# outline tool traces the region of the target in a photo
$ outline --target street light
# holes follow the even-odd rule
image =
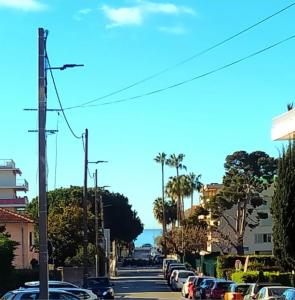
[[[56,70],[54,69],[60,70],[64,70],[68,68],[80,67],[84,67],[84,64],[64,64],[63,66],[59,67],[49,67],[45,69],[48,70]]]

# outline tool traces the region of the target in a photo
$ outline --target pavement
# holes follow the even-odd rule
[[[118,271],[117,277],[112,278],[112,282],[114,283],[115,295],[115,299],[136,299],[159,300],[157,299],[166,300],[175,300],[182,299],[181,292],[173,292],[169,287],[163,277],[162,270],[158,268],[140,268],[132,267],[128,268],[124,268],[120,268]]]

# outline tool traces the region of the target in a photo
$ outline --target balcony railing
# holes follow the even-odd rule
[[[23,189],[28,190],[28,186],[29,188],[27,180],[23,179],[17,179],[16,182],[16,188],[21,189]]]
[[[15,168],[15,164],[13,160],[11,159],[0,159],[0,168],[14,169]]]

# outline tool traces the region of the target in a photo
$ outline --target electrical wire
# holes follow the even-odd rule
[[[63,108],[58,91],[53,74],[50,63],[49,58],[47,52],[46,53],[46,59],[48,64],[48,68],[50,72],[52,80],[54,87],[55,92],[58,100],[61,111],[68,127],[73,136],[77,139],[81,139],[82,137],[75,134],[68,121]]]
[[[151,75],[145,78],[135,82],[134,83],[97,98],[90,100],[79,105],[73,106],[64,109],[67,110],[82,107],[95,102],[108,98],[122,92],[155,78],[182,65],[188,62],[193,60],[198,57],[203,55],[216,48],[226,43],[239,36],[256,27],[274,17],[289,9],[295,5],[295,1],[289,5],[270,15],[250,26],[249,26],[235,34],[197,53],[173,65]]]
[[[227,64],[202,74],[180,82],[170,85],[166,87],[155,90],[138,95],[122,99],[107,102],[96,104],[92,104],[84,107],[94,107],[112,104],[134,100],[148,96],[163,92],[167,90],[175,88],[193,81],[207,76],[230,67],[246,60],[262,53],[271,49],[292,39],[295,38],[295,35],[293,35],[289,37],[269,46],[253,53],[244,57]]]

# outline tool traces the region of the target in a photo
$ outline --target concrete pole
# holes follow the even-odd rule
[[[88,202],[87,193],[87,185],[88,163],[88,129],[85,129],[85,147],[84,152],[85,150],[84,171],[84,178],[83,199],[83,287],[87,289],[88,268],[88,248],[87,250],[88,242],[88,213],[87,206]]]
[[[96,262],[95,271],[96,277],[98,277],[99,255],[98,257],[99,250],[98,252],[99,246],[99,234],[98,229],[99,231],[98,216],[98,195],[97,191],[98,187],[97,182],[97,168],[95,171],[95,208],[95,244],[96,254],[95,264]]]
[[[48,299],[48,256],[47,233],[47,209],[46,186],[46,138],[45,134],[46,120],[46,80],[45,57],[45,32],[43,28],[38,28],[38,67],[39,65],[38,75],[39,79],[38,84],[38,136],[39,158],[39,241],[40,245],[39,254],[39,262],[40,268],[39,272],[40,288],[40,292],[39,299]]]

